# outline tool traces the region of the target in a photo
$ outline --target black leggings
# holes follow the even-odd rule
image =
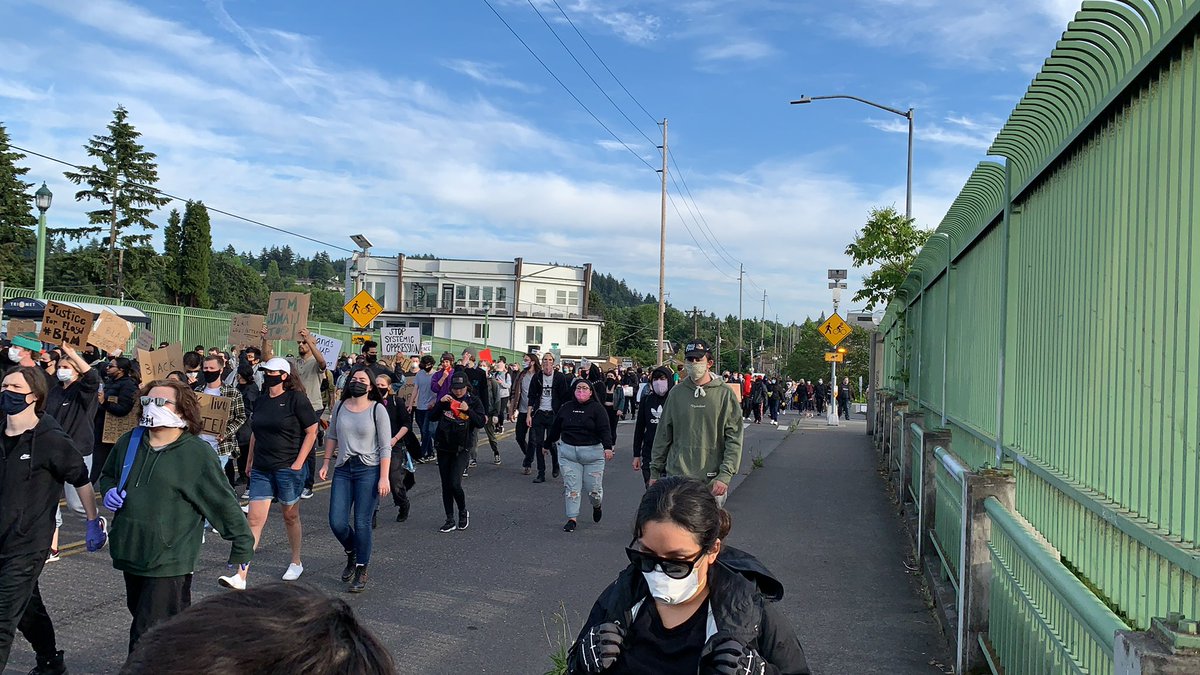
[[[465,494],[462,488],[462,473],[467,469],[470,453],[464,449],[452,449],[448,450],[438,448],[437,453],[437,462],[440,476],[443,506],[448,518],[453,518],[456,503],[460,515],[466,511],[465,502]]]

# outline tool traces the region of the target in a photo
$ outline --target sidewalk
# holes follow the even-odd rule
[[[755,553],[783,582],[787,591],[780,608],[793,620],[814,673],[825,675],[877,673],[942,673],[952,664],[949,647],[925,601],[919,575],[907,571],[911,553],[897,513],[889,502],[861,416],[837,427],[827,427],[824,420],[802,420],[790,414],[780,418],[780,425],[796,425],[766,459],[762,468],[753,471],[730,497],[727,507],[734,519],[729,543]],[[742,469],[747,470],[752,457],[746,457]]]

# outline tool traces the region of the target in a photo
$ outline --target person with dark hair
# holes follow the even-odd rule
[[[202,382],[200,378],[200,373],[203,360],[203,353],[194,351],[184,353],[182,359],[186,381],[190,387]]]
[[[431,387],[432,383],[434,360],[431,354],[427,354],[420,356],[419,369],[413,379],[416,391],[416,400],[413,413],[415,427],[420,433],[420,449],[412,459],[423,463],[427,457],[432,457],[434,453],[430,425],[434,422],[431,418],[430,413],[437,401],[437,397]]]
[[[197,436],[202,429],[199,399],[186,384],[157,379],[142,389],[140,426],[120,437],[102,469],[97,488],[104,493],[104,506],[114,512],[110,550],[114,568],[123,572],[130,615],[129,651],[150,628],[190,606],[192,575],[199,561],[205,519],[232,545],[227,563],[240,566],[244,574],[253,555],[253,539],[236,498],[211,447]]]
[[[0,437],[0,671],[4,670],[18,628],[34,649],[37,661],[34,673],[66,673],[62,653],[57,647],[53,625],[40,594],[38,580],[47,559],[54,530],[55,514],[64,482],[76,488],[87,516],[87,549],[93,552],[99,550],[106,542],[105,522],[98,517],[95,497],[83,458],[54,416],[45,412],[47,393],[44,376],[34,367],[18,366],[9,369],[0,383],[0,409],[3,433]]]
[[[120,671],[120,675],[208,675],[290,673],[309,675],[393,675],[397,672],[386,646],[357,619],[347,603],[303,584],[273,583],[242,592],[215,595],[204,599],[145,635]]]
[[[132,361],[123,357],[114,357],[109,360],[105,373],[105,380],[99,394],[99,408],[97,412],[95,437],[101,439],[106,414],[120,419],[126,417],[133,411],[138,395],[138,385],[133,378],[134,372]],[[112,447],[110,443],[99,442],[95,444],[91,476],[92,482],[95,483]]]
[[[573,386],[573,400],[569,400],[559,407],[545,441],[548,446],[563,439],[559,453],[564,483],[564,496],[567,521],[562,530],[569,533],[576,530],[581,501],[581,488],[588,493],[593,509],[592,515],[594,523],[602,519],[603,479],[605,463],[613,458],[613,443],[608,416],[596,393],[594,383],[584,379],[576,379]]]
[[[92,466],[92,455],[95,442],[94,421],[98,407],[97,394],[100,384],[99,374],[69,345],[63,344],[63,358],[55,360],[55,385],[50,388],[47,394],[45,410],[57,420],[74,444],[77,451],[82,455],[90,477]],[[86,510],[77,490],[68,483],[64,485],[65,502],[70,511],[86,518]],[[56,526],[51,545],[52,552],[58,549],[58,531],[62,524],[62,509],[58,508],[55,515]]]
[[[637,411],[633,435],[633,469],[642,473],[645,485],[649,486],[652,450],[656,433],[668,394],[674,385],[672,374],[668,368],[660,366],[653,370],[647,391],[643,395]]]
[[[525,466],[530,466],[536,456],[538,473],[533,483],[545,483],[545,454],[550,453],[552,460],[552,477],[557,478],[560,474],[560,465],[557,444],[545,444],[545,439],[554,421],[558,408],[572,396],[569,379],[565,374],[555,369],[556,361],[553,352],[547,352],[542,357],[542,371],[532,378],[528,398],[529,407],[527,411],[531,429],[526,447]]]
[[[248,522],[257,548],[273,499],[280,502],[291,553],[291,562],[283,577],[286,582],[300,577],[304,570],[301,558],[302,533],[299,506],[304,485],[305,461],[316,443],[318,420],[300,381],[292,377],[291,365],[285,358],[274,357],[261,364],[265,390],[256,405],[247,459],[247,470],[250,476]],[[237,574],[219,578],[220,583],[231,588],[245,589],[245,570]]]
[[[530,386],[538,371],[538,357],[536,353],[529,353],[524,356],[522,370],[514,376],[510,401],[509,412],[510,418],[515,422],[515,438],[524,456],[523,465],[523,474],[530,476],[533,456],[527,448],[527,437],[531,421],[529,397]]]
[[[598,397],[602,398],[614,442],[616,438],[619,418],[624,416],[624,392],[618,381],[616,370],[611,370],[603,374],[603,381],[593,380]]]
[[[810,671],[794,629],[773,603],[783,597],[783,586],[754,556],[724,544],[733,523],[703,482],[673,475],[656,482],[643,495],[636,516],[632,542],[625,550],[631,564],[601,593],[568,655],[568,675],[611,673],[701,673],[705,675],[807,675]]]
[[[412,458],[420,454],[420,445],[413,432],[414,421],[405,400],[395,394],[392,387],[393,380],[387,373],[375,376],[375,387],[380,397],[380,402],[387,411],[390,424],[390,435],[389,444],[392,449],[392,459],[388,473],[381,472],[381,477],[387,477],[394,505],[398,508],[396,522],[403,522],[407,520],[410,508],[410,502],[406,492],[415,482],[415,471]],[[372,527],[376,527],[376,521],[372,519]]]
[[[239,429],[236,436],[239,452],[237,456],[237,476],[234,484],[248,483],[248,475],[246,471],[246,462],[248,453],[251,431],[251,420],[260,392],[254,377],[254,373],[248,365],[239,365],[237,372],[237,380],[236,387],[242,398],[247,417],[245,422]]]
[[[202,433],[198,436],[209,445],[217,455],[223,471],[228,475],[229,461],[241,454],[237,441],[237,434],[247,419],[246,409],[240,393],[236,388],[224,385],[221,380],[223,371],[223,358],[219,355],[210,355],[203,358],[200,382],[193,383],[192,390],[212,396],[230,399],[230,414],[223,433],[219,434]]]
[[[455,373],[462,373],[466,376],[471,393],[479,400],[485,419],[485,427],[491,413],[490,392],[487,375],[483,369],[477,367],[475,352],[470,348],[464,348],[460,363],[455,366]],[[477,465],[477,448],[478,428],[473,428],[468,442],[470,458],[468,464],[468,468],[464,470],[463,477],[467,477],[467,470]],[[495,449],[496,454],[498,458],[498,449]]]
[[[325,441],[325,459],[318,473],[323,481],[329,477],[331,460],[334,464],[330,501],[329,522],[331,529],[346,553],[347,563],[341,574],[341,582],[350,582],[349,592],[360,592],[365,589],[373,541],[372,524],[379,496],[390,493],[389,473],[391,461],[391,426],[387,409],[380,403],[381,397],[373,385],[370,368],[358,367],[351,372],[339,402],[333,411]]]
[[[433,414],[438,422],[434,440],[441,483],[442,499],[447,519],[439,531],[444,533],[467,529],[469,522],[469,513],[466,508],[464,492],[462,486],[462,473],[466,470],[470,455],[468,446],[474,430],[486,423],[483,408],[479,400],[470,390],[466,375],[462,373],[453,373],[450,382],[450,393],[442,397],[434,407]],[[458,511],[457,525],[454,519],[454,508],[457,504]]]

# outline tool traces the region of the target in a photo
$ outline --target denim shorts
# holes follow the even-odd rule
[[[276,499],[285,506],[290,506],[299,501],[303,490],[307,467],[297,470],[286,468],[271,470],[261,470],[257,468],[252,469],[249,482],[250,501],[256,501]]]

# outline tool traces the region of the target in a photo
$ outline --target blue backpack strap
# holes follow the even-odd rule
[[[126,484],[133,464],[136,458],[145,429],[145,427],[138,426],[131,432],[127,446],[120,477],[117,487],[118,492],[122,491]]]

